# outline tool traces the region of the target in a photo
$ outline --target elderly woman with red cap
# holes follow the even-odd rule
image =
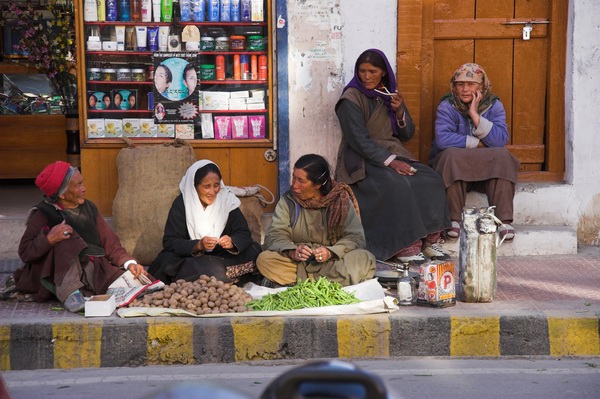
[[[492,85],[483,68],[475,63],[468,63],[459,67],[454,73],[450,81],[450,93],[443,96],[438,106],[435,127],[435,139],[430,155],[430,162],[433,167],[443,178],[448,198],[452,227],[446,231],[447,238],[454,239],[459,237],[462,214],[467,192],[474,191],[485,193],[490,206],[495,206],[495,215],[503,222],[498,231],[500,238],[508,242],[512,241],[515,235],[512,225],[513,217],[513,202],[519,162],[505,147],[509,139],[505,110],[499,98],[491,92]]]
[[[65,162],[58,161],[46,166],[34,181],[44,195],[44,199],[30,210],[25,231],[20,242],[18,252],[25,265],[13,274],[17,291],[31,294],[39,302],[57,297],[70,312],[78,312],[84,309],[84,295],[104,294],[110,285],[128,269],[136,277],[142,274],[146,275],[146,271],[121,245],[119,240],[92,202],[85,199],[86,191],[80,171]]]

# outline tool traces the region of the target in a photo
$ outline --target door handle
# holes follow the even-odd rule
[[[501,24],[506,25],[524,25],[522,30],[523,36],[523,40],[528,40],[530,39],[531,31],[533,30],[534,24],[548,24],[551,22],[548,20],[542,20],[540,21],[536,20],[533,20],[529,21],[507,21]]]

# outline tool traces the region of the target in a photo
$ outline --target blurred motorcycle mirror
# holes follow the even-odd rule
[[[290,370],[278,377],[269,384],[259,399],[381,399],[393,399],[382,379],[378,376],[361,369],[349,363],[337,360],[313,362]]]

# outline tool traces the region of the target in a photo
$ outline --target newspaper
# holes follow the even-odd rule
[[[126,271],[108,287],[107,294],[114,295],[117,308],[118,307],[122,307],[127,305],[143,293],[152,292],[163,289],[165,285],[162,281],[158,280],[151,276],[147,276],[141,275],[136,279],[130,271]]]

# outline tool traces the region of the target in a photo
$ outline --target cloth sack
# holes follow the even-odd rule
[[[123,139],[128,143],[128,147],[122,149],[117,156],[118,180],[118,189],[113,204],[113,222],[116,233],[119,237],[123,246],[142,264],[149,265],[163,248],[162,242],[166,220],[173,201],[179,193],[179,182],[187,170],[196,160],[194,151],[190,144],[183,140],[177,139],[163,145],[134,145],[131,140]]]
[[[501,223],[494,215],[494,207],[482,208],[463,207],[459,254],[459,280],[458,289],[461,300],[465,302],[493,302],[497,285],[497,247],[496,238],[497,224]]]

